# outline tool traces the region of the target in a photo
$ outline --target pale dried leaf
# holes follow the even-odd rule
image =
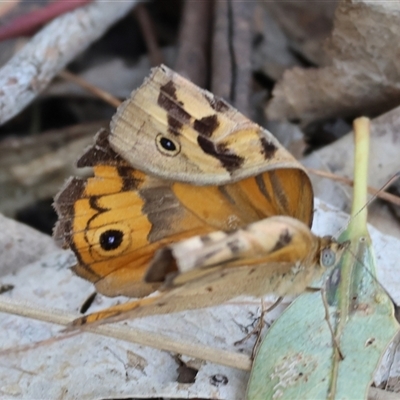
[[[58,247],[50,236],[43,234],[23,224],[19,223],[0,214],[0,277],[10,274],[13,274],[23,267],[40,259],[45,255],[59,250]]]

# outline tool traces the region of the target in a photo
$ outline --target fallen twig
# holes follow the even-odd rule
[[[103,90],[98,87],[91,84],[80,77],[66,70],[63,70],[58,74],[63,78],[76,84],[112,106],[116,108],[121,104],[120,100],[111,94]]]
[[[331,173],[326,171],[318,170],[310,168],[306,168],[309,173],[344,183],[350,186],[353,186],[354,181],[348,178]],[[369,193],[381,199],[389,202],[396,205],[400,206],[400,198],[397,196],[387,192],[382,191],[382,189],[377,189],[373,187],[368,186],[367,189]]]
[[[152,21],[148,12],[144,5],[139,3],[135,9],[134,14],[141,28],[142,32],[148,51],[148,55],[152,66],[156,66],[164,62],[164,58],[162,53],[158,45],[154,27]]]
[[[44,28],[5,65],[0,70],[0,124],[4,123],[17,114],[42,92],[52,79],[57,74],[73,59],[93,42],[106,32],[109,27],[123,17],[139,0],[127,0],[117,5],[97,0],[90,4],[58,17]]]
[[[73,333],[80,334],[85,331],[126,341],[152,347],[158,349],[186,355],[192,357],[243,370],[250,370],[252,363],[249,356],[203,345],[198,345],[175,340],[161,334],[135,329],[125,325],[103,325],[93,328],[89,327],[82,331]],[[65,326],[79,316],[57,310],[46,308],[34,307],[24,302],[13,300],[0,296],[0,311],[33,319]],[[0,354],[15,351],[24,351],[44,344],[48,344],[64,339],[63,335],[45,341],[26,346],[22,346],[21,348],[1,350]],[[68,334],[64,338],[68,338],[72,335]]]

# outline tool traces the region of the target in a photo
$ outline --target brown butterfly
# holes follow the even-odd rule
[[[149,78],[119,108],[112,121],[110,135],[106,129],[98,133],[94,146],[88,149],[78,162],[79,167],[93,167],[94,176],[86,180],[71,178],[54,200],[59,217],[54,236],[63,240],[64,244],[75,252],[79,263],[72,269],[80,276],[94,283],[98,291],[109,296],[123,295],[137,297],[148,295],[163,284],[158,281],[144,282],[143,277],[156,251],[164,246],[195,235],[204,235],[217,230],[231,231],[272,215],[289,215],[310,225],[312,220],[313,196],[310,180],[299,163],[286,151],[270,133],[249,120],[222,100],[199,88],[164,66],[153,69]]]

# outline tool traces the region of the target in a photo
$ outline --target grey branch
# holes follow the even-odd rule
[[[46,88],[55,75],[80,53],[86,49],[89,45],[104,34],[111,25],[128,13],[133,6],[138,3],[138,0],[127,0],[115,3],[97,0],[92,3],[56,18],[35,35],[25,46],[0,69],[0,124],[4,123],[17,114],[32,101]]]

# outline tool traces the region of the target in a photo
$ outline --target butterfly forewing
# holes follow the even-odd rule
[[[132,93],[131,97],[121,105],[112,120],[110,141],[112,148],[134,167],[161,178],[182,181],[197,185],[217,185],[226,184],[276,168],[288,168],[303,169],[270,133],[244,116],[223,100],[216,97],[208,91],[201,89],[165,66],[161,66],[153,69],[151,74],[140,88]]]

